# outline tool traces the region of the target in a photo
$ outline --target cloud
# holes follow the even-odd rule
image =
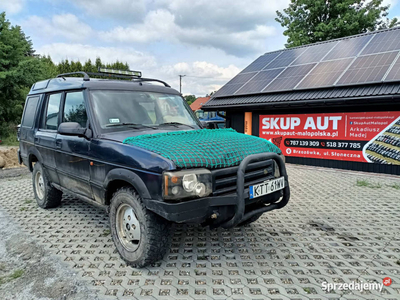
[[[132,69],[143,69],[154,68],[156,64],[155,58],[153,56],[145,54],[134,49],[130,48],[98,47],[90,45],[80,44],[53,43],[42,46],[36,52],[42,55],[50,55],[54,62],[59,62],[66,59],[83,62],[89,59],[93,61],[98,57],[101,57],[103,63],[112,63],[118,60],[118,61],[127,62]]]
[[[197,0],[139,0],[135,1],[127,0],[87,0],[83,1],[77,0],[69,0],[82,8],[90,15],[100,16],[105,20],[114,20],[120,25],[110,29],[103,30],[100,34],[104,41],[127,43],[149,43],[164,41],[180,44],[191,45],[201,49],[205,47],[219,49],[228,54],[240,57],[269,51],[267,39],[276,36],[278,26],[275,21],[276,11],[287,7],[289,0],[272,1],[258,0],[221,0],[217,1]]]
[[[92,33],[92,30],[90,26],[80,21],[75,15],[71,14],[61,14],[59,15],[55,15],[50,18],[44,18],[36,16],[30,16],[23,22],[23,26],[26,26],[32,32],[36,35],[40,35],[42,37],[58,38],[60,37],[65,38],[72,41],[82,41],[89,37]]]
[[[390,9],[391,9],[395,6],[397,5],[398,1],[399,0],[383,0],[382,4],[383,6],[390,5]]]
[[[266,47],[266,39],[276,34],[275,28],[271,26],[257,25],[253,29],[245,31],[231,31],[221,28],[211,33],[207,28],[197,27],[199,28],[185,28],[177,25],[175,16],[170,12],[164,9],[155,11],[151,11],[145,18],[142,24],[136,24],[129,27],[117,27],[111,30],[100,33],[101,38],[105,41],[111,42],[134,43],[148,43],[162,40],[177,43],[182,43],[199,47],[208,47],[220,49],[229,54],[240,56],[262,52]]]
[[[43,55],[50,55],[53,61],[57,63],[65,59],[84,62],[90,58],[93,62],[97,56],[101,58],[103,63],[112,63],[117,60],[128,63],[131,69],[143,71],[144,76],[155,78],[167,81],[174,89],[179,89],[179,79],[178,75],[187,75],[183,80],[183,94],[193,94],[201,96],[219,89],[224,84],[241,71],[239,68],[233,65],[226,67],[222,67],[205,61],[183,62],[172,64],[159,65],[155,57],[149,54],[143,53],[132,48],[98,47],[89,45],[79,44],[53,43],[41,47],[37,49],[37,53]]]
[[[269,21],[273,21],[276,15],[276,10],[280,10],[287,7],[289,2],[288,0],[275,1],[255,0],[242,0],[238,1],[228,0],[211,1],[205,0],[196,0],[192,1],[182,0],[163,0],[167,7],[176,17],[176,22],[179,26],[195,28],[210,28],[214,29],[223,28],[238,32],[251,30],[258,25],[264,25]]]
[[[138,25],[135,24],[129,27],[125,27],[119,26],[111,30],[103,32],[100,32],[100,36],[106,41],[132,42],[141,43],[145,43],[154,42],[163,39],[170,39],[174,37],[168,36],[170,33],[177,29],[174,23],[174,16],[167,11],[163,10],[158,10],[156,11],[151,11],[146,17],[143,23]]]
[[[0,12],[6,11],[6,14],[10,15],[18,13],[22,10],[25,4],[25,0],[1,0],[0,3]]]
[[[171,65],[162,66],[160,69],[160,77],[168,78],[172,86],[179,88],[179,79],[178,75],[187,75],[182,79],[183,85],[182,94],[204,95],[217,90],[228,81],[241,71],[239,68],[233,65],[229,65],[228,67],[223,67],[204,61],[196,61],[191,63],[181,62]]]
[[[72,0],[76,5],[84,9],[91,15],[115,19],[120,21],[122,20],[126,20],[132,23],[140,22],[146,14],[146,3],[151,1],[141,0],[134,0],[136,1],[128,0]]]

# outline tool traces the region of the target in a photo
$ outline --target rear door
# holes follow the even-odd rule
[[[59,179],[56,170],[55,154],[56,146],[56,138],[58,126],[60,122],[60,108],[63,96],[62,91],[61,93],[47,94],[43,106],[40,121],[39,127],[35,135],[35,145],[41,155],[43,160],[42,163],[43,167],[47,170],[52,182],[59,183]]]
[[[60,179],[60,185],[63,187],[80,195],[92,198],[92,193],[90,185],[89,154],[89,149],[90,141],[83,137],[71,136],[57,134],[56,143],[57,150],[56,153],[56,158],[57,172]],[[86,107],[84,93],[83,91],[73,91],[69,92],[66,92],[62,107],[62,118],[61,122],[78,122],[82,127],[87,128],[88,124],[88,119],[86,111]]]
[[[25,104],[24,112],[22,118],[20,130],[20,151],[22,157],[26,164],[28,160],[28,153],[29,147],[32,147],[34,143],[34,139],[35,123],[36,118],[35,118],[40,98],[41,95],[31,96],[27,97]]]

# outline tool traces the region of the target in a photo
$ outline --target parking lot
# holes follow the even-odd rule
[[[7,178],[0,180],[0,209],[20,230],[39,244],[44,250],[74,273],[76,279],[101,298],[120,299],[166,299],[170,298],[185,299],[377,299],[400,299],[400,181],[398,177],[301,166],[289,165],[288,170],[292,196],[288,205],[282,209],[265,214],[254,224],[228,230],[177,225],[171,246],[163,260],[151,267],[136,269],[129,267],[120,259],[111,239],[107,213],[66,195],[61,207],[49,210],[39,209],[35,204],[29,175],[16,178]],[[392,284],[380,291],[332,291],[328,293],[322,289],[322,283],[381,282],[386,277],[392,278]],[[15,292],[16,299],[22,298],[11,282],[0,284],[0,292],[10,295]],[[23,275],[14,281],[25,279]]]

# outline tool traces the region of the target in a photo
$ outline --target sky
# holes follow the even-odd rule
[[[25,34],[30,37],[37,54],[50,55],[55,63],[66,59],[83,62],[88,59],[94,60],[99,56],[105,63],[118,61],[127,62],[132,70],[143,71],[143,76],[165,80],[174,88],[179,90],[179,75],[186,75],[182,80],[182,91],[184,95],[193,94],[199,97],[217,90],[259,56],[267,52],[284,48],[286,38],[283,34],[283,28],[275,21],[276,11],[288,6],[289,0],[189,0],[0,0],[0,12],[4,11],[13,25],[20,25]],[[390,4],[389,18],[400,16],[400,7],[397,0],[384,0],[384,4]]]

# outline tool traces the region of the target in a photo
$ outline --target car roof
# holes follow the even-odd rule
[[[158,84],[153,84],[146,82],[139,81],[105,79],[91,78],[88,80],[83,80],[83,78],[75,77],[59,77],[57,78],[49,79],[42,81],[36,82],[31,88],[29,95],[40,94],[49,92],[53,92],[69,90],[84,89],[130,90],[134,91],[153,92],[181,95],[178,91],[170,87],[162,86]]]

